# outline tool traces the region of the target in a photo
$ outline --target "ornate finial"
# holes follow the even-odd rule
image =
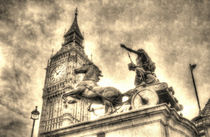
[[[78,14],[78,9],[76,7],[75,12],[75,16],[79,15]]]

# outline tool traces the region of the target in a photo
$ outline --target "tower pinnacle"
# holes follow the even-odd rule
[[[76,7],[75,12],[75,18],[78,14],[78,9]]]
[[[72,24],[70,28],[66,33],[64,36],[65,40],[64,45],[66,45],[66,44],[76,41],[81,47],[81,44],[84,38],[83,37],[81,32],[80,31],[77,20],[78,10],[76,7],[75,12],[75,16]]]

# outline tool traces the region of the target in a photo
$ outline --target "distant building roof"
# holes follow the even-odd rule
[[[205,106],[199,115],[192,119],[192,120],[195,124],[198,130],[200,135],[203,135],[208,134],[206,131],[208,127],[209,129],[210,125],[210,99],[209,99]]]
[[[208,117],[210,117],[210,100],[209,98],[205,106],[199,115],[192,119],[193,122],[199,121],[201,119]],[[210,125],[210,122],[209,123]]]
[[[201,114],[206,116],[209,115],[210,115],[210,99],[209,99],[204,108],[201,112]]]

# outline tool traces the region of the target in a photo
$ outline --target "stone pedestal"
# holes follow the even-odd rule
[[[49,132],[42,133],[41,137],[42,136],[46,137],[48,136],[53,137],[51,136],[60,137],[197,137],[197,130],[194,124],[190,121],[184,118],[177,114],[177,113],[174,109],[170,109],[166,104],[157,105],[145,108],[131,111],[123,113],[110,115],[102,117],[98,119],[79,123],[57,130]]]

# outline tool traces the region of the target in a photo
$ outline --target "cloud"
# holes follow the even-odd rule
[[[29,136],[29,127],[27,125],[31,124],[29,123],[28,118],[23,118],[20,113],[19,115],[15,109],[15,111],[11,111],[11,109],[9,107],[0,105],[1,110],[0,114],[1,120],[0,129],[0,133],[1,137],[16,137],[23,136],[21,137],[27,136],[24,134],[28,134]]]

